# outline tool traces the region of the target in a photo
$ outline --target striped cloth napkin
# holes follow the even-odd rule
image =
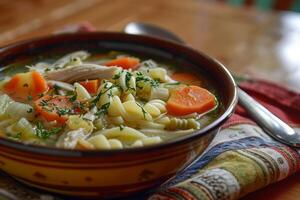
[[[251,119],[243,109],[239,105],[234,115],[227,121],[198,161],[189,168],[164,185],[155,192],[151,194],[143,194],[128,199],[169,200],[233,200],[238,199],[245,195],[285,178],[294,173],[300,169],[300,153],[295,149],[290,148],[272,139],[259,127]],[[272,83],[260,80],[244,80],[240,85],[245,91],[261,103],[267,108],[283,120],[291,125],[294,129],[300,133],[300,94],[296,93],[285,88]],[[6,175],[0,173],[0,199],[10,199],[31,200],[44,199],[42,200],[62,199],[56,197],[32,190],[16,182]],[[94,31],[94,28],[88,22],[81,25],[69,26],[58,32]]]
[[[179,175],[172,181],[164,186],[156,193],[149,198],[149,200],[233,200],[238,199],[250,193],[287,177],[300,169],[300,157],[299,152],[295,149],[290,148],[272,139],[256,124],[251,119],[239,105],[235,113],[225,124],[204,153],[198,161],[186,171]],[[240,87],[257,100],[273,113],[289,124],[300,134],[300,94],[287,90],[287,89],[272,83],[260,80],[250,80],[240,83]]]

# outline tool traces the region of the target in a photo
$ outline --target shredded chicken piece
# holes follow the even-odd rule
[[[82,80],[93,79],[111,79],[115,73],[115,71],[119,68],[117,67],[108,67],[100,65],[92,64],[80,64],[82,65],[71,66],[64,68],[47,72],[44,73],[46,79],[51,80],[61,81],[64,82],[71,83]]]
[[[85,139],[88,135],[84,130],[83,128],[79,128],[81,129],[66,132],[61,135],[58,139],[57,144],[56,142],[56,147],[62,148],[73,149],[74,149],[79,139]]]

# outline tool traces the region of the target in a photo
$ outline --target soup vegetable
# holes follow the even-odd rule
[[[214,119],[213,115],[207,114],[218,107],[216,96],[202,86],[203,81],[192,73],[172,69],[151,59],[148,60],[131,56],[123,53],[110,53],[92,56],[87,51],[76,51],[54,61],[47,61],[28,66],[26,72],[16,73],[6,77],[1,83],[0,106],[0,136],[25,143],[42,145],[61,148],[74,149],[116,149],[140,147],[159,143],[192,133],[206,125],[210,121]]]

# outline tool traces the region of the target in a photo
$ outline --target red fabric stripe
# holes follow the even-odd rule
[[[172,192],[176,193],[183,197],[185,198],[183,199],[190,200],[197,200],[195,197],[186,190],[181,188],[175,187],[167,189]]]
[[[300,125],[300,94],[289,90],[280,86],[276,84],[265,81],[259,80],[248,82],[243,82],[240,86],[249,94],[265,106],[269,110],[284,121],[292,125]],[[244,110],[239,106],[236,111],[236,112],[245,117],[249,117]]]
[[[223,128],[227,128],[234,125],[239,124],[250,124],[255,125],[255,123],[251,120],[248,118],[242,116],[238,114],[233,114],[226,122],[222,127]]]

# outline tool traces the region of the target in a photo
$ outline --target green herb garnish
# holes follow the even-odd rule
[[[124,70],[119,71],[117,74],[114,75],[112,79],[115,80],[119,79]]]
[[[99,108],[101,109],[94,114],[98,116],[103,115],[108,113],[108,109],[110,105],[110,102],[108,102],[104,104]]]
[[[113,97],[112,90],[110,90],[108,96],[109,97]]]
[[[8,134],[7,136],[15,140],[17,140],[21,139],[22,135],[22,133],[18,132],[20,133],[15,134],[17,135]]]
[[[65,115],[72,114],[72,110],[71,109],[67,109],[56,107],[56,111],[59,116]]]
[[[47,106],[48,104],[49,103],[45,100],[41,100],[40,104],[39,105],[43,106]]]
[[[142,88],[144,88],[139,85],[140,81],[141,82],[149,83],[152,87],[158,87],[160,83],[159,82],[158,80],[154,80],[147,76],[142,74],[140,71],[139,73],[137,73],[136,79],[136,83],[137,87]]]
[[[59,127],[53,128],[50,130],[46,130],[41,122],[37,122],[37,125],[35,131],[36,131],[36,135],[40,138],[45,139],[47,139],[52,135],[56,134],[62,130],[62,127]]]
[[[54,84],[53,87],[55,94],[59,94],[59,92],[58,92],[60,88],[57,84]]]
[[[121,132],[124,128],[124,125],[120,124],[122,125],[119,125],[120,130]]]
[[[125,83],[128,88],[129,86],[129,82],[132,76],[133,75],[129,72],[126,72],[125,77]]]
[[[131,87],[130,87],[129,83],[131,79],[132,75],[133,76],[130,72],[126,72],[125,77],[125,82],[127,89],[128,87],[127,91],[130,90],[135,91],[135,88]]]
[[[27,99],[29,101],[33,100],[33,98],[30,94],[29,96],[28,94]]]
[[[136,103],[142,110],[144,119],[146,119],[146,115],[147,113],[141,105],[137,102]]]
[[[29,108],[31,109],[27,110],[27,113],[32,113],[33,112],[33,108]]]
[[[109,87],[106,86],[108,85],[106,82],[103,88],[107,90],[102,91],[102,89],[97,95],[91,102],[92,106],[96,105],[99,100],[100,100],[101,96],[111,89],[115,87],[119,87],[114,85],[113,85]]]
[[[74,92],[73,96],[72,96],[68,99],[72,102],[74,102],[77,98],[77,94],[78,93]]]
[[[73,96],[75,93],[75,91],[67,91],[66,94],[68,96]]]

